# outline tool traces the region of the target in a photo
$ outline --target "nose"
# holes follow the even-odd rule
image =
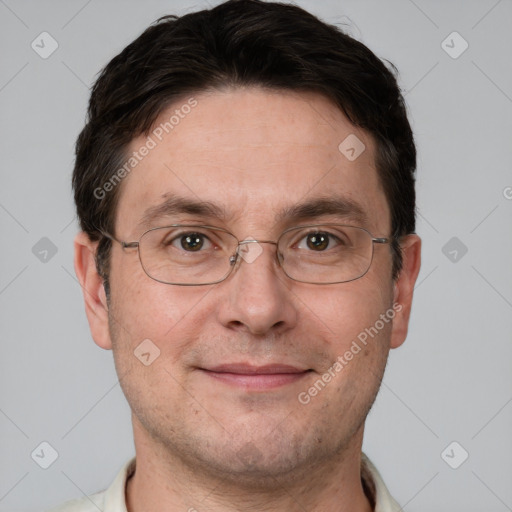
[[[229,277],[221,284],[225,295],[219,305],[218,313],[220,322],[227,328],[246,331],[255,335],[261,335],[281,333],[295,325],[297,318],[297,312],[290,289],[292,285],[280,268],[276,256],[276,243],[269,241],[242,241],[239,246],[237,266]]]

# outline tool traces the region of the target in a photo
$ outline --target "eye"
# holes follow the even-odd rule
[[[169,245],[171,245],[176,248],[184,250],[188,252],[198,252],[204,249],[210,249],[212,245],[210,241],[207,236],[202,233],[196,232],[191,232],[189,233],[184,233],[180,234],[169,241]]]
[[[307,248],[317,252],[322,252],[329,248],[332,248],[333,245],[340,245],[340,239],[334,235],[330,233],[323,231],[309,233],[302,238],[296,247],[300,249],[305,249]]]

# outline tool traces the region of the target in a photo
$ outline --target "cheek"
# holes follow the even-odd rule
[[[188,304],[184,301],[151,290],[152,285],[136,287],[133,281],[131,286],[120,293],[113,291],[111,305],[109,312],[109,323],[115,366],[124,393],[132,408],[141,420],[146,417],[147,403],[155,407],[161,402],[171,402],[179,396],[179,382],[184,381],[185,369],[183,364],[184,356],[190,349],[190,345],[195,335],[193,331],[195,324],[183,320]],[[174,407],[178,409],[179,403],[174,403]]]
[[[378,330],[382,332],[382,336],[389,336],[391,328],[391,317],[394,316],[393,312],[386,314],[393,304],[393,283],[388,279],[377,279],[378,273],[373,272],[356,281],[315,290],[309,297],[304,296],[300,298],[305,305],[304,314],[310,318],[311,322],[321,328],[332,347],[341,352],[356,338],[377,323]],[[380,318],[384,313],[386,322]]]
[[[119,363],[126,358],[131,361],[135,351],[144,349],[144,343],[151,348],[151,343],[157,347],[156,352],[160,351],[159,360],[174,364],[179,362],[184,354],[189,350],[193,340],[198,338],[201,330],[211,312],[205,306],[210,289],[206,287],[177,287],[159,283],[149,278],[143,271],[136,259],[137,268],[126,265],[126,270],[111,273],[111,300],[109,310],[111,336],[114,350],[118,355]]]

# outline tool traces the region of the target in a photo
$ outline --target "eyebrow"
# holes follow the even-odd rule
[[[362,207],[357,203],[347,198],[339,196],[313,198],[304,202],[282,208],[276,215],[276,222],[282,222],[301,221],[329,215],[350,219],[363,224],[367,223],[368,219]],[[229,216],[224,207],[209,201],[199,201],[167,193],[165,201],[158,205],[148,208],[144,213],[139,225],[149,227],[158,219],[181,214],[195,215],[225,221]]]
[[[225,220],[227,216],[224,208],[208,201],[198,201],[171,194],[167,194],[163,197],[166,197],[165,201],[158,205],[149,208],[145,211],[139,224],[143,226],[149,226],[155,221],[160,218],[182,214],[196,215],[204,217],[213,217],[221,220]]]
[[[299,204],[283,208],[278,214],[277,221],[298,220],[302,220],[319,217],[327,215],[332,215],[345,218],[349,218],[361,223],[367,223],[368,219],[366,214],[361,206],[357,203],[350,199],[338,196],[314,198]]]

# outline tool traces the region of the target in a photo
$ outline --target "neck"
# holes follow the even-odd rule
[[[371,512],[372,508],[364,492],[361,480],[361,451],[363,428],[353,439],[355,443],[330,460],[303,468],[278,478],[240,478],[235,475],[223,475],[197,465],[193,466],[163,448],[147,436],[140,425],[134,422],[134,437],[137,456],[135,473],[128,481],[126,489],[127,512],[158,512],[181,511],[196,512],[207,509],[212,512],[238,512],[246,510],[257,510],[263,512],[302,512],[306,510],[313,512]]]

